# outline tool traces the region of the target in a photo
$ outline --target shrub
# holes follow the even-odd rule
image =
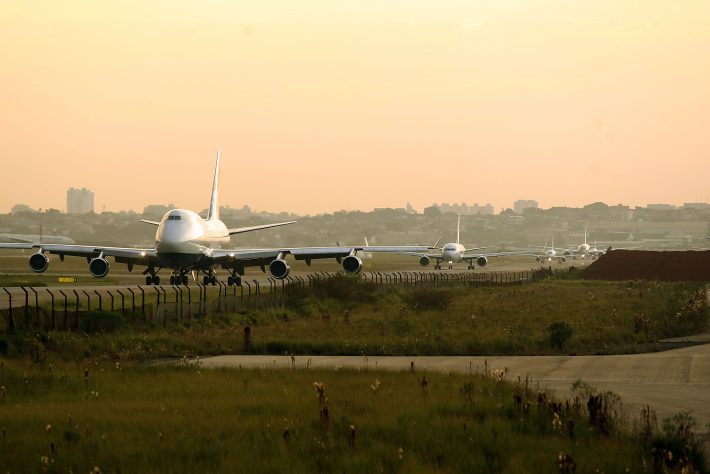
[[[548,326],[549,341],[551,346],[562,350],[565,343],[571,336],[573,331],[571,326],[563,321],[558,321],[553,323]]]
[[[412,307],[417,310],[445,310],[453,298],[453,294],[450,290],[435,288],[417,288],[419,289],[414,289],[404,294],[403,299]]]
[[[86,333],[98,333],[96,332],[109,333],[114,332],[124,325],[124,319],[120,313],[108,311],[90,311],[81,315],[79,325],[79,331]]]

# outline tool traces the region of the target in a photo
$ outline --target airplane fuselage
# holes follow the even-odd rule
[[[220,220],[206,220],[193,211],[182,209],[175,209],[166,213],[160,222],[156,231],[155,242],[158,259],[162,266],[177,269],[191,269],[198,266],[202,257],[209,254],[211,249],[220,247],[222,243],[228,243],[230,239],[229,231],[224,223]]]
[[[442,249],[442,254],[443,260],[449,262],[454,263],[458,263],[462,261],[465,251],[465,247],[458,243],[447,243]]]

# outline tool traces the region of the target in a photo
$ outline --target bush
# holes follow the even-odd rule
[[[417,310],[445,310],[453,298],[453,294],[450,290],[434,288],[419,288],[410,291],[404,294],[403,297],[407,304]]]
[[[557,321],[548,326],[549,341],[551,346],[562,350],[564,344],[571,336],[573,331],[571,326],[565,322]]]
[[[92,311],[81,314],[79,326],[79,331],[86,333],[98,333],[96,332],[109,333],[114,332],[120,328],[125,322],[121,314],[116,312],[106,311]]]

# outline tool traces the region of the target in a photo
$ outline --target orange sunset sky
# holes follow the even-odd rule
[[[207,207],[215,150],[222,149],[221,203],[237,208],[246,203],[259,210],[311,213],[403,206],[407,200],[420,210],[433,202],[492,203],[498,211],[520,198],[536,198],[542,207],[561,205],[577,206],[597,201],[638,205],[709,200],[710,188],[710,2],[706,0],[661,1],[587,0],[434,0],[86,1],[0,1],[0,213],[17,203],[65,209],[67,187],[88,187],[96,193],[96,210],[142,209],[146,204],[161,203],[200,210]]]

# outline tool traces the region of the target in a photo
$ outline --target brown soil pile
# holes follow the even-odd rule
[[[710,281],[710,251],[649,251],[627,250],[613,250],[600,258],[583,271],[582,276],[586,279],[617,280],[650,280],[673,281]]]

